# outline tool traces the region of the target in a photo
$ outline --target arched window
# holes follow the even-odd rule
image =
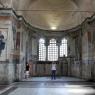
[[[48,61],[54,61],[58,60],[58,46],[56,44],[56,40],[55,39],[51,39],[49,43],[48,50]]]
[[[62,39],[60,49],[60,57],[63,57],[64,55],[67,56],[67,39],[63,38],[65,39]]]
[[[45,61],[46,59],[46,51],[45,40],[41,38],[39,41],[39,60],[41,61]]]

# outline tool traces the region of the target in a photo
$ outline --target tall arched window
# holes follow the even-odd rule
[[[62,39],[60,49],[60,57],[63,57],[64,55],[67,56],[67,39],[63,38],[65,39]]]
[[[56,40],[55,39],[51,39],[50,42],[49,46],[48,47],[48,60],[50,61],[54,61],[58,60],[58,46],[56,44]]]
[[[45,61],[46,59],[46,51],[45,40],[41,38],[39,41],[39,60],[41,61]]]

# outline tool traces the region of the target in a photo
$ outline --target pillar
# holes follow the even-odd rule
[[[60,51],[61,39],[57,39],[57,43],[58,49],[58,60],[60,56]]]
[[[45,45],[46,47],[46,61],[48,61],[48,49],[49,43],[49,39],[46,39]]]

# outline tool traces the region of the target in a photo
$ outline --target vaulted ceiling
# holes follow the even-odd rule
[[[63,30],[70,29],[78,25],[83,22],[85,18],[89,17],[94,13],[95,9],[95,0],[0,0],[1,7],[13,7],[17,13],[23,15],[27,21],[35,27],[47,30],[50,30],[51,28],[59,30]]]

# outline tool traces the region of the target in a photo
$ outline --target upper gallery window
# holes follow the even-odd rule
[[[59,56],[58,56],[58,52],[59,52],[60,55],[60,57],[63,57],[64,55],[67,56],[67,39],[64,38],[64,39],[61,40],[61,44],[59,48],[60,48],[60,51],[58,51],[58,46],[57,45],[56,39],[52,39],[49,41],[49,46],[47,47],[45,46],[45,40],[43,38],[39,39],[39,61],[46,61],[46,55],[47,55],[48,61],[57,61]],[[46,52],[46,50],[48,51]],[[47,49],[46,48],[47,48]],[[47,54],[46,54],[47,53]]]
[[[45,40],[41,38],[39,41],[39,60],[41,61],[45,61],[46,59],[46,51]]]
[[[55,39],[51,39],[49,43],[48,50],[48,61],[54,61],[58,60],[58,46],[56,44],[56,40]]]

